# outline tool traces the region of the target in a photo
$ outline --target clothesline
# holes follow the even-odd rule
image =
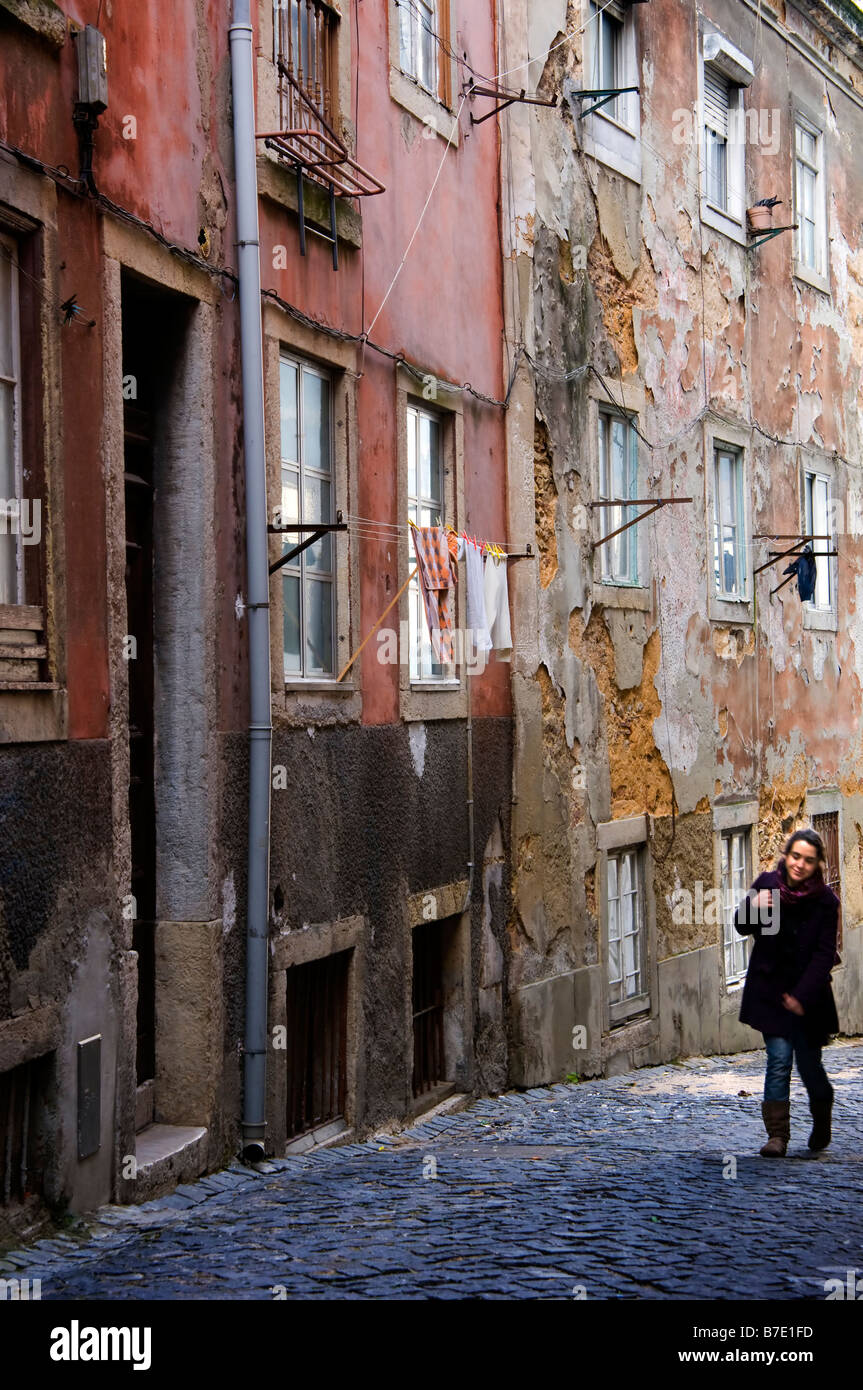
[[[352,513],[345,513],[349,531],[363,539],[395,543],[403,537],[408,538],[417,524],[410,519],[404,524],[393,523],[365,517]],[[478,549],[481,553],[496,554],[503,558],[519,558],[533,553],[530,547],[520,551],[497,542],[479,538],[475,535],[468,535],[466,531],[457,532],[453,526],[443,522],[439,528],[457,536]]]

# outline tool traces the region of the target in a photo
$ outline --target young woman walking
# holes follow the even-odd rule
[[[793,1058],[807,1091],[814,1124],[807,1144],[812,1151],[826,1148],[831,1140],[831,1115],[834,1093],[821,1061],[821,1050],[831,1034],[838,1032],[838,1019],[830,982],[831,970],[838,961],[836,953],[839,900],[823,879],[824,847],[821,838],[809,828],[792,833],[774,870],[759,875],[735,912],[734,923],[739,934],[755,936],[741,1002],[739,1020],[764,1033],[767,1061],[762,1114],[769,1141],[759,1151],[765,1157],[784,1157],[790,1137],[790,1081]]]

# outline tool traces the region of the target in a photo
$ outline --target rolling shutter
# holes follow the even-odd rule
[[[709,64],[704,64],[704,102],[705,124],[724,139],[728,139],[728,122],[730,98],[730,82],[719,70]]]

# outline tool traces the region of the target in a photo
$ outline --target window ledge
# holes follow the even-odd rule
[[[721,233],[744,247],[748,246],[748,241],[745,226],[743,221],[717,209],[702,199],[701,210],[701,220],[704,224]]]
[[[284,692],[286,696],[308,694],[318,694],[338,697],[355,694],[356,688],[353,683],[345,682],[307,680],[309,681],[291,680],[284,683]]]
[[[651,1006],[650,995],[642,995],[609,1005],[609,1020],[612,1028],[636,1021],[636,1016],[642,1016],[649,1017]]]
[[[809,287],[814,288],[829,296],[831,292],[830,282],[828,278],[816,272],[806,265],[795,260],[793,270],[794,278],[804,283]]]
[[[457,147],[460,141],[460,129],[455,113],[442,105],[442,103],[399,69],[391,65],[389,80],[390,94],[393,100],[445,141]]]
[[[603,125],[594,127],[592,132],[586,132],[583,138],[583,150],[585,154],[637,185],[641,185],[642,179],[641,141],[640,134],[610,118],[602,116],[602,112],[596,112],[586,119],[591,120],[603,119]],[[618,132],[618,139],[625,143],[627,136],[631,144],[631,151],[626,153],[614,150],[600,138],[605,131],[612,135]]]
[[[652,596],[650,587],[640,585],[627,585],[605,582],[593,584],[593,600],[595,605],[611,608],[650,611],[652,604]]]
[[[747,625],[754,623],[754,616],[753,603],[751,599],[741,599],[723,598],[711,593],[708,606],[708,621],[726,624]]]
[[[16,681],[0,680],[0,691],[17,691],[32,692],[43,691],[56,692],[64,689],[58,682],[25,681]]]
[[[4,11],[21,24],[37,34],[58,51],[65,44],[67,28],[66,15],[52,0],[0,0],[0,11]]]
[[[838,622],[835,610],[821,610],[804,607],[803,616],[803,626],[805,630],[828,632],[838,632]]]
[[[429,680],[427,681],[418,680],[411,682],[410,687],[412,692],[428,693],[441,692],[449,692],[458,691],[461,687],[460,680],[440,681]]]

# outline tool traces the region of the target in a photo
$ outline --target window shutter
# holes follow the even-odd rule
[[[730,82],[723,74],[709,64],[704,65],[704,102],[705,124],[726,140],[728,137],[728,122],[730,99]]]

